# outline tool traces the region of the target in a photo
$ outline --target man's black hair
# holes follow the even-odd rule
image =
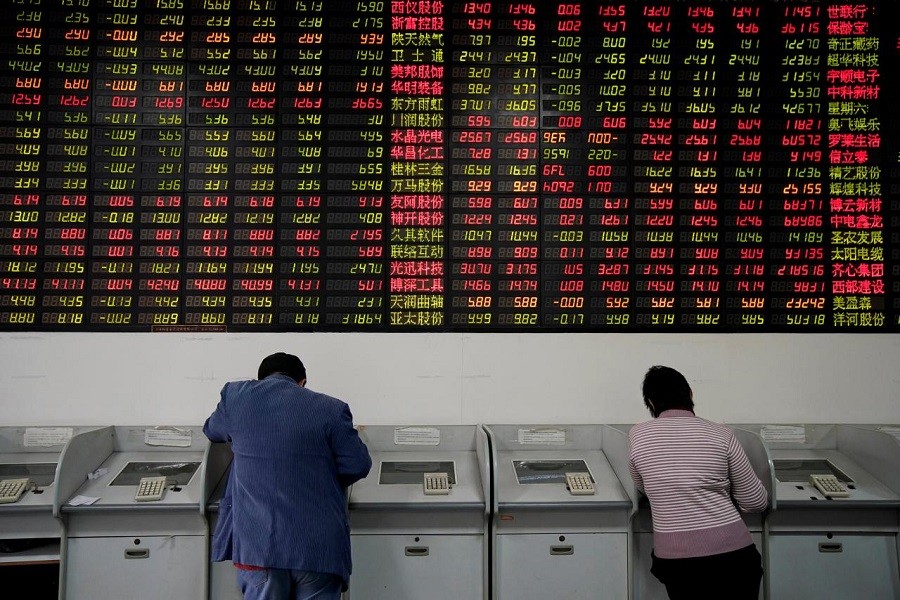
[[[259,366],[258,373],[258,379],[263,379],[274,373],[281,373],[290,377],[299,383],[301,381],[306,379],[306,371],[302,362],[297,356],[281,352],[266,356]]]

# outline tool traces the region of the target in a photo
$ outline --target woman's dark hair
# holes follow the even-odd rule
[[[680,409],[693,411],[694,404],[692,398],[692,391],[685,377],[678,371],[669,367],[657,365],[651,367],[647,372],[643,381],[642,390],[645,404],[655,418],[663,412],[672,409]]]

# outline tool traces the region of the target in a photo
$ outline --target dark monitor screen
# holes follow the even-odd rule
[[[782,482],[807,482],[811,474],[831,474],[835,476],[840,480],[846,482],[853,482],[851,478],[836,467],[830,461],[823,459],[790,459],[788,460],[774,460],[776,478]]]
[[[515,470],[517,483],[524,484],[565,483],[565,473],[570,472],[590,472],[584,460],[576,459],[561,459],[559,460],[513,460],[513,465]]]
[[[118,486],[137,485],[142,477],[165,476],[168,484],[187,485],[198,468],[200,464],[199,462],[128,462],[109,485]]]
[[[444,472],[448,474],[450,485],[456,485],[455,466],[454,461],[444,461],[437,460],[433,461],[382,461],[379,476],[379,484],[385,485],[396,484],[418,484],[422,483],[424,473]]]
[[[17,464],[0,464],[0,479],[23,478],[31,479],[38,486],[46,486],[52,484],[55,478],[57,463],[19,463]]]

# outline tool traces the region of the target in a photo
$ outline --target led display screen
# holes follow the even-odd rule
[[[900,117],[900,42],[890,0],[862,2],[695,0],[648,1],[254,0],[14,0],[0,27],[0,331],[315,331],[900,332]]]

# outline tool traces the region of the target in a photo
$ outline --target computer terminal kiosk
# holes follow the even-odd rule
[[[58,465],[61,454],[71,439],[80,432],[87,431],[92,427],[50,427],[0,426],[0,576],[5,582],[14,580],[28,590],[29,598],[58,598],[58,592],[61,522],[53,508],[57,490]]]
[[[489,520],[490,460],[486,433],[478,426],[360,426],[360,434],[372,457],[373,465],[369,475],[352,486],[349,497],[353,570],[346,598],[356,600],[482,600],[488,599],[488,526]]]
[[[524,598],[619,599],[628,598],[628,537],[635,498],[623,484],[627,475],[627,452],[625,435],[605,425],[486,425],[485,429],[491,443],[493,463],[492,573],[493,599],[498,600],[518,600]]]
[[[652,518],[649,502],[646,497],[640,494],[638,508],[633,521],[633,534],[630,561],[632,562],[633,600],[668,600],[666,589],[650,572],[652,564],[653,535]],[[751,432],[732,427],[736,438],[744,450],[755,472],[769,493],[769,507],[761,513],[743,513],[742,517],[751,533],[751,537],[760,553],[764,553],[764,517],[767,511],[771,510],[773,500],[774,476],[766,448],[759,436]],[[632,425],[614,425],[616,429],[626,435]],[[765,585],[760,585],[760,599],[765,598]],[[634,486],[629,474],[628,485]]]
[[[61,600],[94,600],[98,598],[128,598],[132,600],[207,600],[209,531],[206,512],[208,498],[227,466],[226,453],[213,450],[200,427],[118,426],[99,429],[73,438],[60,462],[61,477],[81,482],[61,505],[64,528],[61,557]]]
[[[769,599],[774,600],[792,600],[798,598],[843,598],[900,599],[900,574],[898,570],[898,529],[900,521],[900,444],[890,435],[870,428],[836,424],[800,425],[744,425],[740,427],[758,434],[766,445],[774,466],[775,486],[775,504],[765,521],[767,551],[765,555]]]
[[[881,432],[892,436],[900,445],[900,424],[856,424],[852,426]]]
[[[218,521],[220,501],[225,491],[232,458],[230,444],[212,443],[214,450],[226,453],[228,466],[213,492],[208,502],[208,517],[210,540],[210,567],[209,600],[243,600],[243,596],[237,583],[237,573],[232,561],[226,561],[212,562],[211,548],[212,538]]]

